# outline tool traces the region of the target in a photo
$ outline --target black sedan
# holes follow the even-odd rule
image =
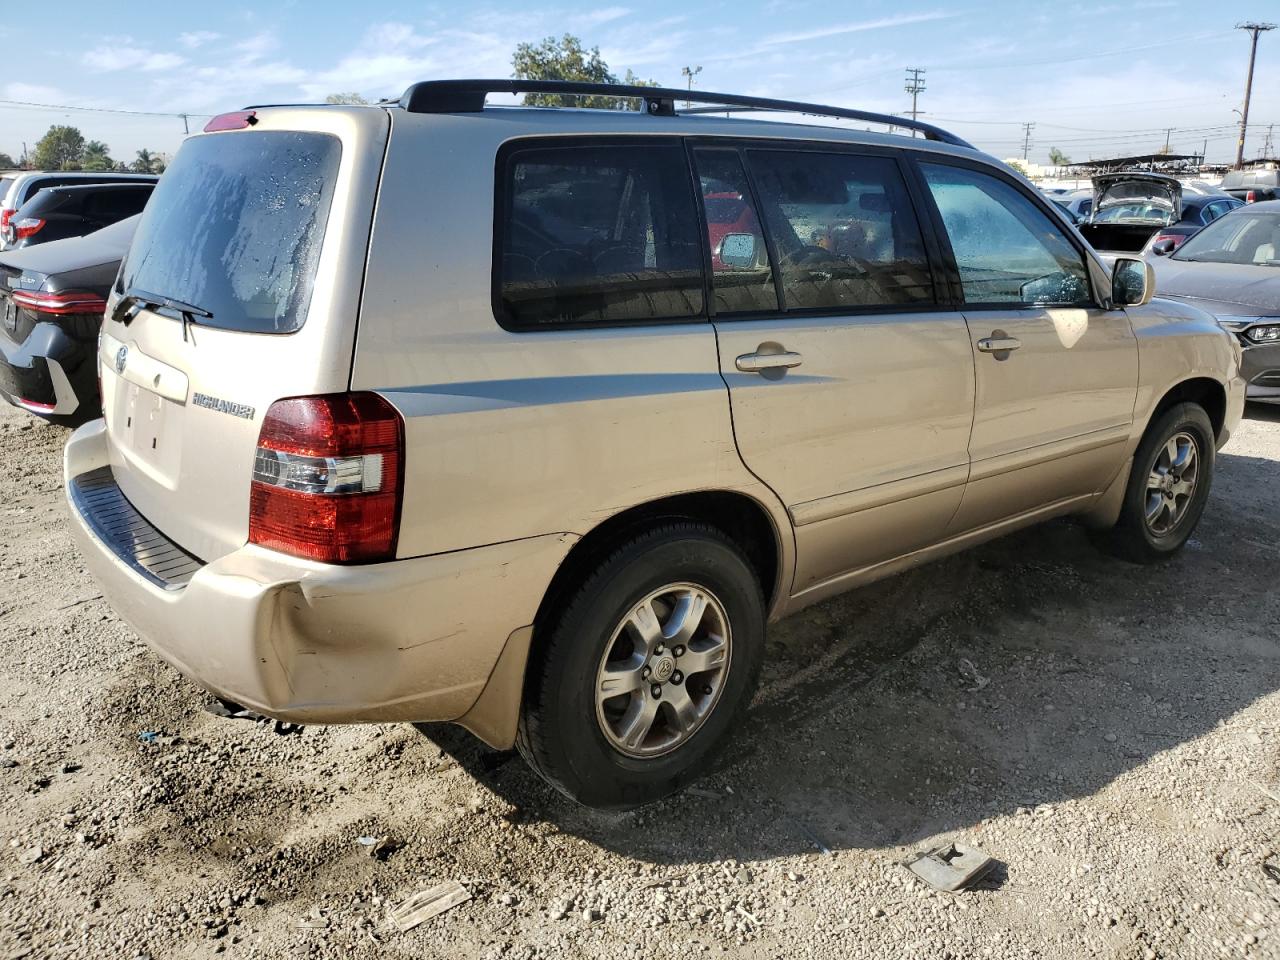
[[[1242,374],[1247,382],[1247,398],[1252,401],[1280,403],[1280,200],[1247,205],[1203,228],[1170,255],[1149,257],[1156,274],[1156,295],[1183,300],[1216,315],[1222,325],[1233,332],[1243,347]]]
[[[1160,252],[1164,254],[1176,249],[1189,237],[1205,226],[1244,205],[1243,201],[1221,194],[1196,194],[1184,192],[1182,198],[1182,217],[1173,224],[1159,228],[1147,243],[1144,252],[1152,252],[1160,243]]]
[[[15,212],[3,229],[6,250],[14,250],[67,238],[83,236],[141,213],[155,187],[155,182],[136,183],[68,184],[41,189]]]
[[[0,393],[10,402],[54,423],[74,425],[100,416],[96,358],[97,340],[110,288],[131,241],[139,218],[135,216],[89,235],[0,254]]]

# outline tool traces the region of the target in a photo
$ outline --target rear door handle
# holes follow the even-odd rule
[[[1002,336],[994,336],[977,340],[977,347],[980,352],[993,353],[1010,351],[1018,349],[1021,345],[1020,341],[1014,337]]]
[[[799,353],[791,352],[779,353],[751,353],[738,356],[735,361],[736,368],[742,372],[760,372],[789,369],[799,366],[802,362],[802,357]]]

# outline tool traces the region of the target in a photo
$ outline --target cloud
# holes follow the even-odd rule
[[[59,89],[54,87],[17,82],[7,84],[3,89],[5,99],[27,102],[44,103],[67,103],[75,98]]]
[[[234,49],[241,57],[244,62],[252,62],[262,58],[279,47],[279,40],[273,33],[264,31],[249,37],[234,45]]]
[[[585,13],[575,15],[570,18],[570,25],[576,29],[588,29],[606,24],[628,16],[633,12],[630,8],[619,6],[612,6]]]
[[[187,49],[196,49],[204,45],[217,40],[221,38],[221,34],[216,32],[204,30],[184,32],[179,35],[178,42]]]
[[[816,39],[939,20],[959,16],[955,13],[931,12],[916,14],[906,14],[880,18],[875,20],[833,25],[812,30],[778,34],[763,38],[758,45],[763,47],[802,42]]]
[[[157,53],[143,48],[131,46],[106,45],[86,52],[82,58],[83,64],[92,70],[103,72],[114,72],[126,70],[139,70],[149,72],[168,71],[186,62],[184,57],[170,53]]]

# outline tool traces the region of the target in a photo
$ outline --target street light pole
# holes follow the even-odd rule
[[[699,65],[695,67],[685,66],[682,69],[682,75],[686,77],[688,90],[691,94],[694,77],[702,71],[703,67]],[[690,100],[686,100],[685,105],[686,109],[690,108],[692,104]]]
[[[1237,29],[1248,30],[1251,35],[1251,48],[1247,74],[1245,95],[1241,114],[1240,129],[1237,146],[1235,169],[1241,169],[1243,165],[1245,143],[1257,47],[1259,34],[1276,28],[1276,24],[1272,23],[1246,22],[1237,25]]]

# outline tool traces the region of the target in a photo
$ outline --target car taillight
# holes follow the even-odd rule
[[[8,208],[0,209],[0,231],[8,227],[11,218],[16,211],[16,209]]]
[[[44,219],[30,217],[26,217],[19,220],[11,221],[11,227],[14,239],[22,239],[33,236],[41,230],[47,223]]]
[[[1159,234],[1152,238],[1149,245],[1153,245],[1162,241],[1172,241],[1174,249],[1181,244],[1187,238],[1185,235]]]
[[[106,302],[104,298],[96,294],[88,292],[74,292],[44,293],[19,290],[13,290],[12,295],[13,303],[33,311],[57,315],[78,314],[97,314],[105,312]]]
[[[293,555],[331,563],[365,563],[395,558],[401,497],[404,439],[403,422],[398,412],[383,398],[375,393],[356,392],[279,400],[269,408],[260,431],[251,484],[249,542]]]
[[[1256,202],[1257,198],[1256,191],[1252,190],[1246,191],[1245,200],[1246,203],[1252,203]]]

